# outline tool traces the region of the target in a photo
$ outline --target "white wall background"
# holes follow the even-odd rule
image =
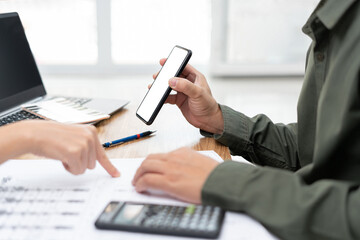
[[[173,46],[177,44],[191,49],[193,53],[191,63],[203,69],[210,66],[209,71],[219,75],[240,75],[245,72],[236,69],[248,69],[252,73],[261,75],[281,73],[286,75],[294,72],[284,70],[284,65],[292,64],[303,68],[305,53],[309,40],[301,34],[301,27],[319,0],[251,0],[148,0],[0,0],[0,12],[10,12],[15,11],[19,13],[35,57],[42,71],[46,73],[123,74],[144,74],[153,73],[158,67],[158,59],[166,57]],[[278,71],[266,72],[267,68],[275,69]]]

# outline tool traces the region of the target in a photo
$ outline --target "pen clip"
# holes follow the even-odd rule
[[[109,143],[109,147],[117,146],[123,144],[125,142],[118,142],[120,143],[110,144]]]

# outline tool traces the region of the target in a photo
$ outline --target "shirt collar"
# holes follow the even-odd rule
[[[323,23],[326,28],[330,30],[339,22],[341,18],[344,14],[355,1],[356,0],[327,0],[324,5],[320,7],[316,13],[316,14],[321,22]]]

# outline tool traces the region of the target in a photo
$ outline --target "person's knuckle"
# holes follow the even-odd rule
[[[91,147],[93,143],[93,138],[89,137],[86,137],[84,142],[83,143],[83,149],[87,149]]]
[[[174,150],[176,151],[171,152],[176,155],[181,154],[190,150],[189,149],[188,147],[182,147],[178,149]]]
[[[205,79],[205,75],[202,73],[200,72],[197,74],[199,78],[204,79]]]
[[[83,147],[82,149],[81,145],[78,144],[78,145],[72,147],[68,150],[69,154],[72,159],[79,159],[81,156]]]
[[[75,170],[71,173],[74,175],[80,175],[81,174],[79,170]]]
[[[146,162],[144,162],[140,165],[139,170],[139,172],[143,173],[141,172],[146,172],[147,166]]]
[[[149,159],[154,159],[156,155],[157,154],[149,154],[143,163],[149,161]]]
[[[149,169],[147,168],[151,167],[152,163],[152,161],[147,160],[149,161],[144,161],[143,163],[143,167],[142,165],[143,169]]]
[[[203,96],[204,94],[204,89],[199,87],[195,87],[194,86],[193,91],[194,98],[199,98]]]
[[[173,183],[177,182],[179,178],[179,174],[173,172],[172,174],[167,174],[166,177],[167,180],[166,183]]]
[[[86,129],[88,130],[84,132],[83,135],[85,139],[92,140],[94,136],[94,134],[92,130],[88,129]]]
[[[179,155],[181,155],[180,149],[176,149],[178,150],[175,150],[166,154],[165,159],[166,157],[166,161],[164,161],[164,163],[168,164],[172,164],[170,163],[172,162],[177,158],[178,158]],[[170,167],[169,165],[168,167]]]
[[[69,166],[68,164],[68,169],[67,169],[71,174],[75,175],[79,175],[78,168],[77,170],[74,166],[73,167],[71,163]]]
[[[144,163],[140,166],[140,170],[139,168],[141,174],[142,174],[146,173],[149,169],[149,165],[150,166],[147,162],[142,162]]]
[[[81,153],[87,149],[89,145],[88,139],[85,139],[85,140],[78,144],[78,147],[77,145],[78,150],[76,150],[80,153]]]
[[[79,169],[78,174],[82,174],[85,173],[86,169],[87,168],[83,167]]]
[[[68,153],[71,155],[69,156],[74,156],[78,154],[79,153],[79,149],[78,146],[70,146],[72,147],[68,148]]]
[[[89,124],[88,129],[92,135],[96,134],[97,132],[97,130],[95,126],[91,125],[90,126]]]
[[[142,177],[143,183],[143,185],[147,187],[151,186],[153,182],[153,181],[150,175],[145,175]]]
[[[179,153],[180,149],[176,149],[178,150],[175,150],[166,154],[166,159],[171,159]]]
[[[90,162],[89,169],[94,169],[96,165],[95,161],[94,163],[93,161],[91,164]]]

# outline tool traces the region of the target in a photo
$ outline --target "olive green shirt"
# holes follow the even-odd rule
[[[204,204],[218,205],[228,210],[244,212],[259,221],[271,232],[282,239],[360,239],[360,59],[360,1],[352,0],[327,0],[320,3],[303,28],[303,32],[313,39],[307,55],[305,79],[298,103],[298,118],[297,123],[287,125],[274,123],[263,114],[251,118],[226,106],[220,105],[224,119],[224,132],[220,135],[214,135],[201,131],[203,135],[213,137],[230,148],[232,154],[242,156],[249,161],[265,167],[255,167],[248,164],[226,161],[218,166],[207,179],[202,190],[202,200]]]

